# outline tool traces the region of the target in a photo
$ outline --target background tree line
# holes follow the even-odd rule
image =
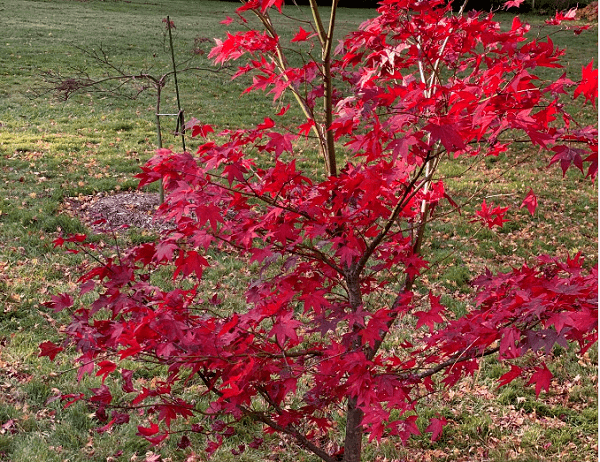
[[[553,12],[557,10],[561,11],[576,7],[583,8],[592,2],[585,0],[581,1],[571,0],[525,0],[518,10],[520,14],[530,12],[544,14]],[[467,9],[482,11],[497,10],[501,10],[504,2],[503,0],[469,0]],[[339,6],[345,8],[377,8],[380,0],[340,0]],[[308,5],[310,0],[285,0],[286,4]],[[453,2],[454,10],[458,11],[463,2],[457,0]],[[330,4],[331,0],[317,0],[317,4],[325,6]],[[223,1],[234,2],[238,3],[238,0],[221,0]],[[510,10],[517,11],[516,7]]]

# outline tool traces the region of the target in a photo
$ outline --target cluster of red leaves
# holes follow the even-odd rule
[[[456,16],[440,1],[385,0],[378,14],[337,46],[336,58],[327,63],[341,84],[333,93],[335,106],[332,123],[326,127],[318,111],[325,90],[323,63],[313,60],[295,69],[278,60],[281,40],[271,31],[228,34],[209,54],[219,64],[248,54],[251,60],[235,75],[254,74],[250,90],[270,90],[278,99],[288,90],[300,100],[307,120],[287,130],[268,117],[254,129],[225,130],[215,136],[212,126],[192,120],[192,134],[206,138],[195,155],[161,150],[143,169],[140,186],[162,179],[169,194],[158,215],[175,226],[156,242],[140,244],[82,275],[81,294],[98,290],[96,302],[73,309],[71,324],[66,329],[67,341],[81,351],[79,376],[94,372],[104,380],[118,373],[130,407],[146,409],[151,420],[138,433],[156,444],[169,435],[172,421],[205,418],[205,424],[192,424],[189,431],[205,434],[207,451],[212,454],[244,417],[264,423],[268,430],[288,433],[303,447],[333,461],[315,442],[334,425],[335,408],[348,401],[362,413],[362,427],[376,440],[387,434],[405,440],[417,432],[415,402],[435,390],[433,375],[443,373],[443,384],[450,386],[477,369],[479,357],[496,352],[505,360],[574,340],[585,350],[595,339],[597,272],[585,273],[578,257],[563,263],[545,257],[538,266],[479,278],[478,309],[454,321],[432,293],[428,303],[419,303],[411,287],[427,264],[414,237],[442,200],[451,200],[442,182],[432,179],[431,166],[461,156],[484,156],[506,151],[517,131],[543,152],[554,152],[564,172],[573,164],[594,179],[597,169],[597,132],[577,124],[557,100],[575,83],[564,77],[545,83],[533,74],[538,67],[559,67],[560,52],[549,39],[526,41],[528,26],[515,19],[510,30],[503,32],[491,15]],[[211,268],[204,254],[212,247],[233,253],[259,270],[245,290],[245,309],[224,313],[203,275]],[[341,170],[331,175],[310,175],[299,169],[293,142],[319,129],[331,132],[350,154]],[[168,376],[136,390],[131,371],[118,366],[126,358],[167,365]],[[527,374],[538,392],[547,389],[551,374],[544,364],[534,372],[513,366],[501,384]],[[417,319],[404,341],[388,351],[380,349],[389,332],[403,319]],[[183,384],[199,385],[211,404],[201,410],[173,391]],[[503,224],[507,208],[483,203],[476,217],[490,227]],[[590,64],[575,92],[594,102],[598,79]],[[151,274],[161,267],[170,268],[174,281],[193,281],[173,289],[153,285]],[[104,420],[113,398],[104,384],[90,396]],[[259,16],[271,7],[282,8],[281,0],[246,1],[237,14],[253,9]],[[48,305],[57,310],[71,308],[73,297],[59,294]],[[53,359],[63,347],[44,341],[40,355]],[[434,417],[426,430],[438,438],[445,420]],[[538,201],[531,190],[523,203],[532,214]],[[292,42],[314,40],[314,36],[301,29]],[[103,429],[127,420],[116,412]]]
[[[508,273],[495,275],[488,272],[473,281],[479,290],[476,300],[478,308],[459,319],[452,321],[428,339],[428,344],[434,354],[431,362],[438,363],[445,358],[455,357],[457,351],[499,352],[499,360],[506,361],[521,357],[528,351],[550,353],[556,343],[567,348],[567,341],[578,342],[582,354],[597,341],[598,303],[597,299],[598,283],[597,267],[588,272],[582,268],[582,258],[578,255],[573,258],[568,258],[566,263],[546,256],[540,258],[537,266],[531,268],[524,266]],[[535,383],[537,396],[543,388],[549,391],[552,374],[543,363],[531,374],[529,383]],[[525,374],[523,368],[512,365],[511,370],[500,378],[500,384],[504,385]],[[449,385],[455,383],[463,374],[456,373],[448,374],[444,380]],[[458,369],[469,368],[469,361],[465,361]]]
[[[504,218],[504,214],[508,211],[509,207],[494,207],[488,206],[484,200],[481,205],[481,209],[476,212],[477,217],[472,221],[480,221],[491,229],[493,226],[497,226],[502,227],[504,222],[509,221]]]

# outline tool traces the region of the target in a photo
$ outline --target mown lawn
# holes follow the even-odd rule
[[[79,219],[66,213],[65,199],[136,190],[135,174],[157,147],[154,120],[155,94],[150,88],[134,99],[128,99],[140,89],[138,81],[124,88],[126,95],[115,97],[86,90],[65,101],[50,90],[46,78],[57,73],[67,76],[83,71],[96,78],[106,71],[89,54],[103,50],[111,63],[128,73],[160,76],[170,71],[170,57],[162,19],[169,15],[176,25],[174,36],[177,60],[202,69],[178,75],[185,115],[222,128],[248,126],[273,112],[272,98],[259,93],[240,96],[244,82],[230,81],[230,68],[215,72],[206,58],[213,37],[223,36],[228,28],[219,22],[235,8],[235,3],[208,1],[43,1],[1,0],[3,38],[0,44],[0,245],[0,461],[141,461],[149,450],[161,455],[165,460],[184,461],[191,451],[178,449],[174,441],[156,449],[137,436],[135,424],[99,434],[92,410],[80,403],[68,409],[47,400],[58,392],[75,392],[98,386],[99,381],[88,377],[78,384],[71,359],[63,356],[55,363],[37,357],[39,342],[59,339],[58,329],[68,321],[64,313],[56,314],[42,305],[54,293],[74,288],[84,257],[55,250],[51,241],[61,233],[88,232]],[[590,266],[597,261],[597,186],[571,170],[564,179],[558,167],[547,168],[549,156],[524,145],[516,156],[492,158],[472,165],[468,159],[447,166],[443,173],[448,179],[450,193],[467,214],[484,198],[511,206],[510,220],[501,231],[483,231],[450,213],[428,236],[431,266],[422,288],[436,290],[457,314],[468,306],[472,278],[486,266],[498,271],[529,262],[542,253],[562,256],[582,252]],[[556,349],[553,370],[556,376],[553,390],[536,400],[534,391],[519,382],[498,390],[494,381],[505,371],[494,361],[487,361],[478,376],[426,404],[422,420],[438,411],[450,421],[441,440],[432,444],[425,435],[402,449],[392,439],[368,448],[364,460],[501,461],[591,461],[597,458],[597,348],[578,359],[572,350]],[[556,45],[566,48],[567,76],[577,80],[584,64],[597,55],[597,24],[579,36],[567,32],[551,36]],[[272,438],[259,452],[249,453],[235,460],[312,460],[285,441]],[[340,10],[339,33],[350,30],[375,12],[372,10]],[[532,184],[541,202],[533,219],[521,206],[524,185]],[[163,112],[176,112],[175,92],[171,79],[163,91]],[[164,146],[180,147],[180,140],[172,135],[176,120],[164,117]],[[224,256],[218,264],[221,276],[240,270],[234,256]],[[569,107],[590,124],[598,115],[590,106],[582,108],[580,101]],[[122,243],[153,236],[133,229],[121,237]],[[233,441],[217,455],[216,460],[234,460],[229,450],[240,443]],[[540,18],[527,17],[534,25],[531,34],[536,34]],[[96,241],[112,244],[112,236],[97,236]],[[289,111],[289,122],[299,121],[299,112]],[[291,35],[296,26],[288,21],[285,31]],[[145,380],[151,380],[156,371],[148,371]],[[505,14],[503,24],[509,25],[512,18]]]

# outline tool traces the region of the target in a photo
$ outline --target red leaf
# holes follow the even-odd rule
[[[273,100],[276,101],[290,85],[291,83],[290,81],[282,78],[275,80],[273,89],[269,92],[274,94],[274,96]]]
[[[43,303],[43,305],[53,309],[55,312],[59,312],[66,308],[72,307],[73,303],[73,298],[68,294],[65,293],[57,295],[51,297],[51,301]]]
[[[225,41],[215,39],[216,45],[211,51],[207,57],[211,59],[214,58],[216,64],[222,64],[228,61],[237,59],[247,53],[252,53],[256,52],[267,53],[274,50],[277,46],[278,42],[278,37],[271,37],[268,32],[262,33],[254,30],[243,32],[238,32],[234,35],[228,34]]]
[[[206,124],[204,125],[196,125],[192,126],[192,137],[200,136],[205,137],[209,134],[208,133],[214,132],[214,130],[211,125]]]
[[[95,402],[100,403],[105,405],[109,405],[112,401],[113,397],[108,387],[104,384],[97,388],[92,388],[93,395],[89,398],[91,402]]]
[[[582,79],[580,83],[576,88],[574,92],[574,98],[578,98],[579,95],[583,95],[585,99],[585,102],[590,101],[595,108],[595,103],[598,96],[598,70],[593,68],[593,59],[588,65],[582,68]]]
[[[536,397],[538,397],[543,388],[548,392],[550,387],[551,380],[553,376],[544,362],[541,367],[535,367],[536,372],[532,375],[527,385],[535,383],[535,387]]]
[[[533,216],[535,212],[538,205],[538,200],[532,189],[530,189],[529,193],[528,193],[523,202],[520,208],[527,207],[529,213]]]
[[[39,345],[40,351],[38,357],[48,356],[51,361],[53,361],[59,352],[63,351],[63,348],[49,341],[45,341]]]
[[[102,382],[103,384],[106,378],[106,377],[116,369],[117,365],[111,361],[107,360],[105,360],[98,363],[99,369],[96,374],[96,376],[102,376]]]
[[[290,104],[289,104],[285,106],[275,115],[279,116],[282,116],[289,110],[290,106]]]
[[[175,262],[176,268],[173,274],[174,280],[180,274],[184,277],[186,277],[193,273],[195,273],[198,279],[202,279],[203,269],[209,265],[208,261],[200,254],[196,251],[189,251],[185,252],[181,252]]]
[[[162,241],[157,244],[155,255],[155,261],[160,262],[164,260],[169,261],[173,258],[174,251],[178,249],[177,245],[172,242],[166,242]]]
[[[150,442],[151,444],[156,445],[160,444],[163,441],[167,438],[169,434],[165,432],[154,437],[146,437],[146,440]],[[148,458],[146,460],[150,462],[156,461],[160,460],[160,455],[159,457],[158,454],[156,459],[152,459]]]
[[[522,375],[522,370],[519,366],[511,365],[511,367],[510,371],[504,374],[498,379],[499,383],[499,387],[504,386],[511,382],[517,378]]]
[[[234,313],[232,317],[221,329],[219,333],[219,336],[232,332],[234,328],[238,325],[239,321],[239,319],[238,315]]]
[[[65,403],[64,407],[65,409],[69,407],[75,403],[85,398],[85,395],[82,393],[77,393],[73,394],[69,394],[61,395],[60,397],[62,401],[69,400]]]
[[[103,433],[109,431],[112,427],[113,425],[116,421],[116,419],[111,419],[107,424],[94,430],[98,433]]]
[[[122,377],[122,390],[126,393],[136,392],[136,391],[133,386],[133,371],[124,369],[121,371]]]
[[[300,135],[304,134],[307,138],[309,135],[310,131],[315,124],[314,120],[312,119],[308,119],[307,122],[298,126]]]
[[[560,160],[560,166],[564,177],[567,171],[572,164],[575,165],[583,174],[583,160],[582,156],[586,154],[586,150],[579,148],[575,148],[565,145],[560,145],[552,148],[552,151],[556,152],[550,162],[551,165]]]
[[[281,14],[283,3],[284,5],[284,0],[261,0],[262,2],[262,7],[261,9],[263,13],[269,8],[273,6],[275,6],[279,11]]]
[[[480,221],[487,225],[490,229],[497,225],[497,226],[502,227],[504,222],[510,221],[505,219],[504,220],[504,215],[507,211],[509,207],[503,207],[505,208],[498,207],[492,208],[491,204],[489,208],[484,199],[479,210],[475,212],[478,218],[471,220],[471,222]]]
[[[457,129],[457,125],[453,123],[443,123],[447,121],[441,121],[438,123],[431,123],[424,128],[426,130],[430,132],[433,140],[441,142],[448,152],[460,150],[465,148],[465,143]]]
[[[431,440],[433,442],[437,441],[441,435],[444,427],[447,423],[447,420],[442,417],[438,418],[431,418],[429,426],[424,431],[432,433]]]
[[[500,359],[512,359],[521,355],[520,351],[519,344],[521,337],[521,332],[515,327],[506,327],[501,330],[502,337],[500,343],[500,352],[499,350]]]
[[[294,135],[289,133],[283,134],[273,132],[267,133],[267,135],[270,139],[265,148],[268,151],[274,151],[277,158],[285,151],[290,152],[291,154],[293,148],[291,142],[295,137]]]
[[[311,34],[303,29],[304,28],[300,27],[299,31],[291,40],[291,42],[299,42],[309,40],[307,39],[311,37]]]
[[[444,318],[439,314],[445,311],[445,307],[439,303],[440,297],[435,297],[430,292],[429,296],[430,302],[430,311],[418,311],[413,314],[418,318],[416,326],[417,329],[426,324],[433,333],[434,325],[436,323],[442,323]]]
[[[81,381],[85,374],[89,374],[90,375],[92,374],[94,369],[94,365],[93,361],[89,360],[89,356],[86,356],[84,360],[88,362],[83,362],[83,363],[78,369],[77,377],[78,381]]]
[[[576,28],[574,30],[574,34],[576,35],[580,35],[582,32],[591,28],[591,24],[587,24]]]
[[[186,448],[191,446],[191,442],[187,436],[188,435],[183,435],[180,440],[177,444],[177,447],[180,449],[186,449]]]
[[[564,21],[572,21],[576,19],[577,8],[573,8],[565,13],[561,12],[556,12],[555,17],[549,20],[546,20],[545,23],[551,25],[560,25]]]
[[[553,93],[560,94],[567,94],[565,87],[570,87],[576,84],[570,79],[566,77],[566,72],[560,78],[550,83],[543,91],[549,91]]]
[[[277,317],[271,330],[268,336],[275,336],[278,343],[282,347],[285,343],[286,339],[290,339],[296,342],[299,340],[295,329],[303,324],[299,321],[293,319],[295,313],[291,312],[287,312]]]
[[[138,433],[142,436],[146,437],[154,435],[158,433],[160,429],[157,423],[151,423],[150,427],[146,427],[138,426]]]
[[[263,130],[271,128],[275,126],[275,124],[273,120],[268,117],[264,117],[264,122],[258,125],[257,128],[259,130]]]
[[[512,7],[518,8],[524,1],[525,0],[511,0],[504,3],[504,9],[508,9]]]

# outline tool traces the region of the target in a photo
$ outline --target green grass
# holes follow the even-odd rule
[[[43,91],[45,71],[67,73],[84,67],[97,76],[103,71],[80,50],[103,49],[129,72],[147,71],[159,76],[171,69],[162,20],[168,14],[177,26],[174,37],[178,62],[193,57],[195,65],[207,67],[206,55],[193,55],[194,39],[224,36],[227,27],[218,23],[235,8],[235,3],[206,1],[41,1],[3,0],[0,4],[4,35],[0,44],[0,246],[0,425],[14,421],[0,432],[0,461],[96,461],[141,459],[151,448],[136,435],[136,422],[105,433],[93,431],[99,424],[83,402],[64,410],[59,402],[46,403],[58,390],[75,392],[100,385],[98,379],[87,378],[77,384],[70,357],[61,355],[55,364],[37,357],[39,342],[60,339],[57,330],[68,322],[65,314],[54,314],[40,304],[56,292],[75,289],[82,257],[55,250],[51,241],[60,233],[85,232],[83,224],[64,213],[64,198],[136,188],[134,175],[155,150],[154,107],[157,99],[151,90],[141,94],[136,101],[85,92],[64,102]],[[597,189],[574,171],[563,178],[558,168],[546,169],[548,158],[538,153],[524,167],[509,169],[509,159],[502,156],[475,165],[466,176],[456,176],[470,165],[469,159],[446,165],[442,173],[449,177],[449,192],[468,214],[483,197],[511,205],[510,221],[502,231],[484,231],[450,214],[430,231],[427,242],[432,264],[424,285],[445,294],[443,300],[458,316],[466,311],[471,278],[487,265],[499,270],[529,262],[542,253],[558,255],[583,251],[591,265],[597,258]],[[536,400],[531,390],[517,383],[498,391],[493,381],[503,373],[499,365],[489,360],[477,378],[463,381],[455,392],[424,404],[423,414],[438,412],[452,421],[440,442],[430,443],[425,435],[401,449],[393,440],[368,447],[365,460],[482,460],[592,460],[596,454],[597,404],[597,349],[579,363],[572,351],[557,351],[558,360],[552,366],[560,380],[556,390]],[[199,71],[178,76],[185,114],[224,129],[251,125],[273,111],[272,98],[259,93],[241,96],[242,82],[230,82],[228,72]],[[597,28],[579,36],[564,34],[552,37],[556,44],[567,48],[567,76],[577,79],[584,64],[597,54]],[[236,306],[235,287],[246,271],[234,257],[215,254],[214,279],[232,289],[225,306]],[[315,460],[297,452],[288,442],[273,438],[259,452],[248,452],[236,460],[265,460],[277,453],[279,460]],[[372,14],[373,10],[340,10],[339,33],[350,30]],[[520,206],[526,185],[534,184],[541,204],[533,219]],[[190,452],[177,449],[174,440],[156,451],[176,462],[184,460]],[[178,148],[181,142],[170,133],[176,121],[164,117],[164,145]],[[163,112],[175,112],[176,104],[172,82],[164,89]],[[216,460],[235,460],[230,452],[242,439],[229,441]],[[132,229],[125,239],[140,243],[153,237]],[[583,115],[587,123],[596,121],[597,113],[586,106]],[[297,26],[287,21],[283,33],[292,36]],[[288,121],[300,120],[298,112],[290,111]],[[468,200],[475,188],[480,188],[474,200]],[[248,436],[261,428],[248,426]],[[580,103],[570,107],[581,115]],[[494,182],[486,180],[508,170]],[[535,26],[541,19],[527,17]],[[524,147],[520,156],[532,154]]]

